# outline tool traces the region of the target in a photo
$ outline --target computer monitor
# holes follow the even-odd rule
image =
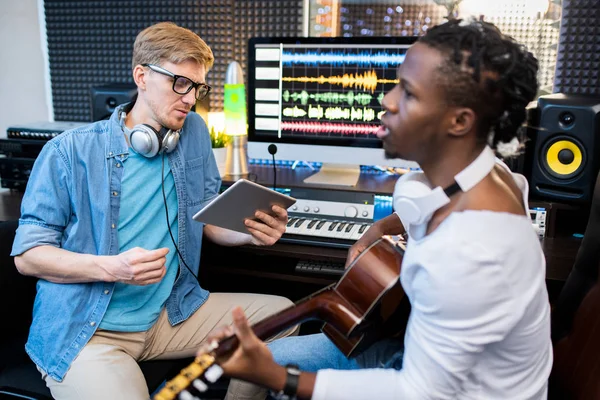
[[[380,118],[383,113],[381,104],[384,94],[397,84],[397,66],[403,62],[407,50],[417,37],[383,37],[377,38],[351,37],[319,38],[291,37],[285,38],[253,38],[249,40],[248,59],[248,153],[251,158],[269,159],[268,145],[277,144],[277,158],[281,160],[297,160],[324,163],[319,172],[304,181],[310,183],[354,186],[360,174],[360,165],[381,165],[393,167],[418,168],[416,163],[398,159],[385,159],[381,140],[374,134],[380,126]]]

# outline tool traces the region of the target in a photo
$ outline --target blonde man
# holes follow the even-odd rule
[[[196,101],[211,91],[204,79],[214,60],[211,50],[195,33],[171,23],[159,23],[141,31],[134,44],[132,67],[138,94],[132,103],[118,107],[109,120],[101,121],[63,133],[47,144],[36,161],[22,204],[22,215],[13,247],[16,265],[21,273],[40,278],[27,349],[55,399],[147,399],[150,395],[137,361],[192,357],[211,329],[220,324],[230,324],[232,306],[243,304],[247,314],[258,320],[291,304],[286,298],[264,295],[209,293],[200,287],[197,280],[203,234],[216,243],[229,246],[248,244],[270,245],[277,241],[285,230],[287,211],[274,206],[275,217],[257,212],[258,221],[247,221],[250,236],[194,222],[192,216],[217,196],[221,182],[211,148],[207,127],[198,115],[190,111]]]

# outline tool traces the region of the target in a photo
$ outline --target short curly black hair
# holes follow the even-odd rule
[[[432,28],[418,41],[442,52],[448,61],[440,66],[437,77],[446,93],[446,101],[453,106],[470,107],[477,115],[477,126],[478,138],[494,146],[500,142],[509,143],[517,134],[526,117],[526,106],[535,98],[538,88],[537,77],[538,61],[526,48],[507,35],[502,34],[495,25],[481,21],[467,21],[456,19]]]

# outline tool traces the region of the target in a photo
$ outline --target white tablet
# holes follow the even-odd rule
[[[258,210],[274,215],[272,208],[273,205],[278,205],[283,208],[287,209],[296,202],[296,199],[247,180],[241,179],[237,181],[214,200],[193,216],[194,221],[201,222],[244,233],[249,233],[244,222],[245,219],[251,219],[256,220],[254,214]]]

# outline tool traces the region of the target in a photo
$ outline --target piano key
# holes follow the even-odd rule
[[[294,225],[294,227],[298,228],[299,227],[300,227],[306,220],[302,218],[298,220]]]
[[[320,230],[315,230],[311,231],[314,236],[318,237],[333,238],[334,236],[335,231],[331,231],[327,228],[327,225],[323,225],[325,226]]]
[[[298,229],[297,234],[308,235],[312,235],[313,229],[309,228],[315,224],[317,220],[311,220],[307,219]]]
[[[357,231],[355,233],[353,237],[351,237],[352,240],[356,240],[360,239],[370,226],[369,224],[363,224],[365,225],[361,225]]]
[[[335,238],[340,238],[340,239],[345,237],[346,233],[345,228],[346,230],[347,224],[346,222],[342,228],[342,229],[336,230]]]
[[[329,239],[336,239],[352,241],[359,240],[372,224],[354,221],[332,220],[323,219],[316,216],[308,216],[300,216],[292,217],[286,226],[286,234]]]
[[[342,234],[339,236],[337,236],[341,239],[343,239],[352,240],[353,236],[354,236],[356,231],[358,231],[359,227],[359,225],[351,224],[352,225],[348,231],[348,226],[347,228],[343,230]]]

